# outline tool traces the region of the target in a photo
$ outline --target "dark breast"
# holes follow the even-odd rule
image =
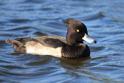
[[[62,57],[67,58],[75,58],[73,59],[77,58],[81,58],[88,57],[90,56],[90,50],[88,46],[87,45],[85,46],[82,45],[78,46],[73,46],[65,45],[64,47],[63,45],[62,52]]]

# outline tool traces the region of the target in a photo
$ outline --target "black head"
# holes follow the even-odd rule
[[[96,42],[96,41],[92,39],[92,38],[88,36],[88,32],[86,27],[81,21],[73,19],[74,18],[69,18],[67,19],[63,22],[67,25],[68,29],[67,27],[67,32],[66,39],[68,44],[71,45],[78,45],[79,43],[83,43],[83,39],[84,40],[90,43],[95,42]]]

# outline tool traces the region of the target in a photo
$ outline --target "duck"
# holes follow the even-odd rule
[[[90,57],[90,49],[86,43],[84,41],[88,42],[89,43],[96,43],[96,40],[90,36],[89,36],[86,25],[82,22],[79,20],[72,18],[68,18],[64,20],[64,24],[67,26],[67,30],[66,37],[60,36],[55,35],[55,36],[44,35],[37,37],[32,37],[34,38],[28,37],[18,38],[12,39],[8,39],[4,41],[8,44],[11,44],[15,50],[13,50],[17,53],[22,53],[36,55],[48,55],[60,58],[75,59],[80,58]]]

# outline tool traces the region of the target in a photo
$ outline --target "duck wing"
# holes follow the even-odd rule
[[[66,42],[65,38],[61,36],[41,36],[43,37],[39,37],[35,38],[37,41],[46,46],[55,48],[60,47],[62,47]]]

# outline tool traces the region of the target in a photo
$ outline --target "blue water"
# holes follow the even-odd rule
[[[91,51],[91,59],[84,61],[80,61],[62,60],[54,57],[48,56],[37,56],[25,54],[12,54],[13,50],[11,46],[7,44],[1,43],[0,46],[0,83],[124,83],[124,45],[124,0],[0,0],[0,40],[9,39],[13,39],[17,37],[32,37],[39,36],[44,33],[51,35],[58,35],[65,36],[66,31],[66,27],[62,21],[63,20],[70,17],[73,18],[78,19],[85,23],[88,29],[90,35],[92,35],[99,42],[96,44],[89,44]]]

